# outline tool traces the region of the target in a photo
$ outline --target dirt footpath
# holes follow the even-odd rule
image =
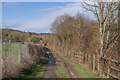
[[[48,54],[49,58],[49,61],[45,72],[43,78],[57,78],[56,75],[56,71],[57,65],[56,67],[55,60],[53,54],[49,52]]]
[[[62,57],[60,56],[56,53],[54,51],[52,54],[50,50],[48,53],[47,53],[49,57],[49,61],[45,72],[43,78],[57,78],[56,73],[57,67],[55,63],[54,55],[60,59],[60,61],[62,61],[64,63],[65,67],[68,72],[70,76],[70,78],[79,78],[77,72],[69,62]]]
[[[75,70],[71,64],[62,57],[60,56],[56,53],[55,54],[56,56],[60,58],[63,63],[64,61],[64,64],[67,70],[68,71],[71,78],[79,78],[79,77],[76,70]]]
[[[52,66],[48,65],[44,74],[43,78],[57,78],[56,75],[56,71],[55,73],[56,69],[56,65],[50,65]]]

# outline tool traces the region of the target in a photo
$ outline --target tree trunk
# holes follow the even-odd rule
[[[119,1],[118,8],[119,10],[118,15],[118,19],[119,17],[118,22],[118,33],[120,30],[120,3]],[[120,38],[119,36],[118,43],[118,58],[120,64]],[[119,80],[120,78],[120,71],[118,74]],[[120,68],[120,65],[119,66]]]
[[[103,39],[104,41],[102,31],[102,26],[100,22],[100,28],[99,29],[100,33],[99,34],[100,46],[100,52],[98,56],[98,70],[100,73],[101,75],[101,61],[100,60],[103,55]]]

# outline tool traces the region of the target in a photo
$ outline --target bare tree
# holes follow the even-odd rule
[[[118,17],[118,24],[119,28],[118,31],[120,31],[120,1],[119,3],[118,6],[119,4],[118,10],[119,10],[118,15],[119,19]],[[118,59],[120,62],[120,48],[119,50],[120,46],[120,38],[119,36],[118,45]],[[118,75],[118,76],[120,80],[120,72]],[[119,66],[120,68],[120,65]]]
[[[100,52],[98,61],[98,65],[101,65],[100,64],[100,61],[99,61],[102,57],[106,57],[106,55],[111,48],[116,44],[118,39],[120,36],[120,32],[115,31],[118,29],[118,26],[112,26],[116,24],[117,24],[118,14],[118,3],[116,2],[104,2],[100,1],[102,2],[90,2],[92,3],[88,2],[83,2],[82,6],[87,10],[93,12],[93,13],[96,17],[98,22],[99,34],[100,48]],[[98,66],[98,71],[99,69],[100,71],[100,67]]]

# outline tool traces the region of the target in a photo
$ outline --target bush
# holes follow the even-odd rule
[[[42,41],[42,38],[40,37],[35,37],[35,35],[32,39],[32,42],[35,43],[39,43],[41,39]]]

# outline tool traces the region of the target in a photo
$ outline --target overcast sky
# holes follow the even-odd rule
[[[50,32],[50,28],[52,23],[55,19],[56,17],[61,15],[67,13],[71,15],[75,15],[78,11],[79,12],[92,19],[94,19],[94,18],[93,14],[85,10],[81,7],[81,3],[79,2],[3,2],[2,7],[2,16],[3,28],[8,28],[20,30],[25,31],[41,33],[46,33]]]

